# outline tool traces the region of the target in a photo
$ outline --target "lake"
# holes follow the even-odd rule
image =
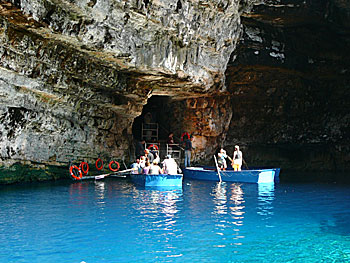
[[[137,187],[127,180],[110,178],[105,180],[77,182],[63,181],[0,186],[0,242],[2,246],[0,253],[0,262],[166,262],[350,262],[350,185],[303,183],[282,183],[273,185],[234,183],[223,183],[185,180],[182,189],[148,189]]]

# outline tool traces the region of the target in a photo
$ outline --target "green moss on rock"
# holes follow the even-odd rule
[[[9,167],[0,166],[0,184],[10,184],[20,182],[44,181],[49,180],[58,180],[56,179],[70,178],[66,167],[50,166],[46,166],[43,168],[34,168],[28,165],[23,165],[17,163]]]

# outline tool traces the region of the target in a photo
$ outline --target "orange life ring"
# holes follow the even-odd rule
[[[103,167],[103,162],[99,157],[96,161],[95,165],[98,170],[101,170]],[[101,166],[99,168],[98,163],[101,162]]]
[[[183,141],[183,140],[184,135],[187,135],[188,140],[190,137],[189,133],[188,132],[184,132],[181,136],[181,141]]]
[[[157,145],[153,144],[151,144],[148,148],[148,149],[152,149],[153,146],[158,152],[159,149]]]
[[[82,172],[79,167],[78,168],[75,164],[74,166],[70,166],[70,174],[74,179],[79,180],[82,178]],[[79,176],[77,176],[73,173],[73,169],[77,169],[79,172]]]
[[[111,160],[113,161],[110,161],[109,165],[109,169],[114,172],[118,171],[120,167],[119,163],[117,161]],[[117,168],[112,168],[112,164],[115,163],[117,166]]]
[[[87,174],[89,170],[89,166],[87,162],[81,162],[81,165],[80,163],[79,167],[84,174]]]

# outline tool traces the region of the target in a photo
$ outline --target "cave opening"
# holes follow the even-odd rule
[[[132,128],[132,133],[135,140],[140,140],[145,139],[147,143],[150,142],[163,142],[167,140],[169,134],[174,127],[173,118],[173,113],[171,100],[171,96],[163,96],[155,95],[148,99],[147,104],[143,108],[141,115],[135,118]]]

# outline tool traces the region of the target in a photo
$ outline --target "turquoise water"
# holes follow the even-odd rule
[[[265,185],[185,181],[182,190],[156,189],[138,188],[126,180],[110,179],[104,181],[73,183],[68,182],[40,183],[12,186],[0,186],[0,262],[189,262],[350,262],[350,186],[340,186],[333,184],[278,184],[274,186]]]

